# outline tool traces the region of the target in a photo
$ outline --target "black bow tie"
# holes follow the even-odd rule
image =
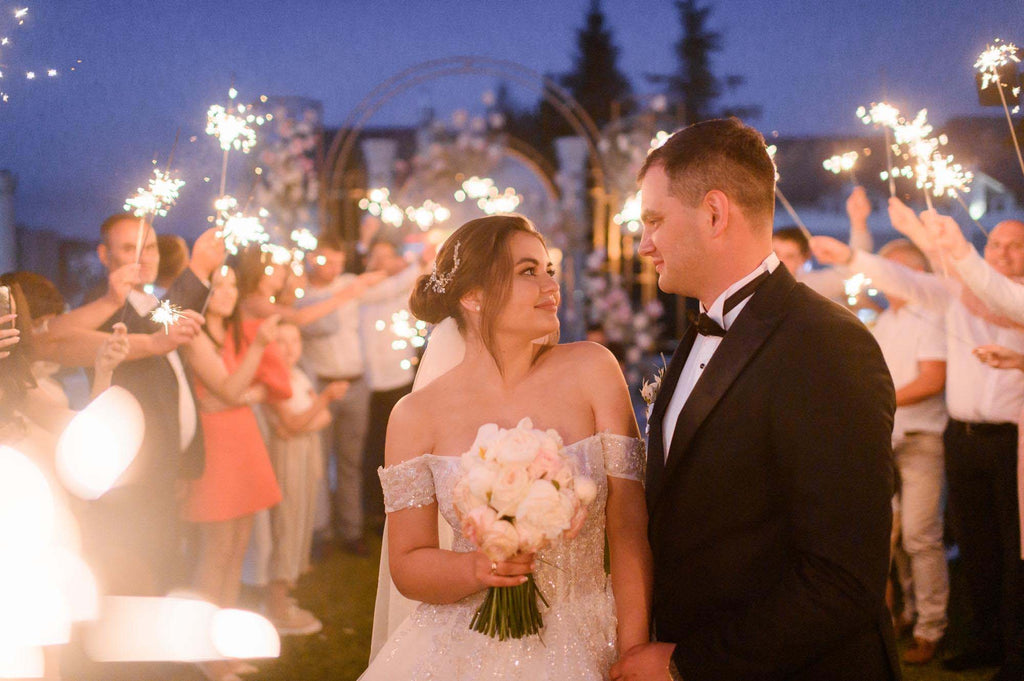
[[[692,310],[687,313],[688,320],[696,327],[698,334],[705,336],[712,336],[725,337],[726,331],[716,321],[712,319],[705,313],[698,314]]]
[[[723,320],[726,315],[739,304],[754,293],[761,283],[770,276],[770,272],[766,270],[745,285],[725,300],[723,307]],[[696,327],[698,335],[723,337],[727,334],[725,329],[705,313],[697,314],[692,310],[687,313],[688,320]]]

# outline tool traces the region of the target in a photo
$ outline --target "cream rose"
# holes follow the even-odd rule
[[[573,507],[567,508],[559,492],[551,482],[541,480],[533,482],[526,496],[519,505],[517,519],[537,528],[548,539],[556,539],[561,532],[569,528],[573,512]]]
[[[493,483],[490,504],[497,512],[499,516],[506,516],[515,517],[517,513],[517,508],[526,495],[530,488],[531,479],[525,467],[521,465],[510,465],[500,469]]]
[[[526,465],[533,461],[541,447],[541,442],[536,433],[532,431],[515,429],[507,431],[501,437],[490,444],[488,450],[499,464],[503,466],[510,465]]]
[[[480,549],[493,561],[503,561],[515,555],[519,549],[519,535],[516,529],[509,521],[497,520],[483,533]]]
[[[593,502],[597,495],[597,485],[590,479],[583,476],[576,476],[573,481],[573,488],[576,494],[583,506],[588,506]]]
[[[497,521],[498,517],[494,510],[484,505],[472,509],[462,516],[461,527],[462,535],[478,547],[482,546],[488,532],[492,530],[494,525]]]

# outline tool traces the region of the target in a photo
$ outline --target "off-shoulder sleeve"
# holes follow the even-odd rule
[[[435,491],[433,477],[428,463],[425,457],[421,456],[386,468],[378,467],[378,474],[381,481],[384,499],[385,511],[389,513],[410,508],[418,508],[435,502]]]
[[[640,439],[607,433],[602,433],[600,437],[604,456],[605,469],[608,476],[633,480],[643,481],[645,477],[646,454],[644,442]]]

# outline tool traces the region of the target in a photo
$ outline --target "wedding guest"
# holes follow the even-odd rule
[[[154,282],[154,294],[158,296],[163,295],[177,278],[189,266],[189,252],[187,244],[181,236],[174,234],[158,234],[157,239],[159,262],[157,276]]]
[[[183,519],[198,524],[201,544],[194,585],[219,607],[235,607],[240,589],[242,566],[251,533],[254,513],[277,504],[282,497],[250,402],[291,398],[287,371],[273,345],[278,319],[276,315],[263,320],[242,320],[234,270],[223,266],[214,275],[203,333],[197,336],[185,350],[189,366],[199,380],[198,395],[207,463],[201,477],[190,483],[183,505]],[[226,681],[248,665],[212,662],[199,667],[211,681]]]
[[[107,330],[123,320],[129,331],[166,344],[161,352],[123,362],[114,372],[113,382],[129,391],[138,400],[145,418],[145,433],[140,451],[124,478],[128,482],[89,504],[83,524],[83,542],[92,565],[108,594],[162,596],[185,576],[180,546],[178,499],[184,480],[200,475],[204,465],[204,451],[192,387],[176,348],[195,337],[203,319],[194,311],[202,308],[210,275],[223,258],[223,245],[211,229],[198,238],[188,266],[169,289],[167,299],[185,309],[182,319],[165,329],[147,316],[160,302],[143,288],[155,280],[159,258],[154,230],[146,223],[141,252],[136,253],[140,219],[128,214],[115,214],[103,222],[97,254],[116,284],[76,315],[74,310],[69,318],[81,328]],[[60,316],[49,325],[60,327]],[[124,275],[117,283],[115,273]]]
[[[411,263],[404,258],[395,244],[385,240],[378,240],[370,247],[366,267],[371,271],[384,271],[388,278],[369,288],[361,297],[359,310],[360,320],[359,326],[369,386],[371,391],[368,428],[364,452],[362,477],[364,509],[377,526],[383,524],[384,502],[376,471],[384,462],[384,446],[389,416],[395,404],[413,388],[415,350],[412,345],[399,339],[393,331],[393,315],[407,309],[409,297],[417,279],[424,272],[421,262]],[[352,547],[354,553],[364,555],[367,551],[363,542],[361,535]],[[424,252],[424,262],[432,259],[434,251]]]
[[[934,656],[946,629],[949,582],[943,542],[943,510],[941,501],[944,482],[942,433],[947,422],[943,393],[946,371],[946,339],[943,315],[924,309],[891,295],[889,307],[878,316],[872,331],[882,351],[896,388],[896,408],[893,432],[893,451],[898,474],[898,530],[901,537],[901,548],[908,556],[909,579],[904,580],[903,609],[899,623],[913,624],[914,646],[904,653],[903,660],[910,664],[927,664]],[[928,262],[923,253],[907,239],[890,242],[879,251],[879,256],[917,271],[928,271]]]
[[[345,551],[357,554],[365,550],[362,540],[363,528],[363,459],[369,415],[370,394],[360,333],[359,297],[341,303],[332,313],[300,325],[303,347],[301,363],[309,375],[314,377],[318,391],[334,382],[343,381],[349,385],[343,398],[330,403],[331,422],[323,432],[323,449],[335,483],[329,491],[331,514],[331,534]],[[333,236],[322,236],[308,263],[309,287],[304,298],[295,303],[298,310],[319,306],[336,298],[341,291],[356,289],[361,297],[369,284],[384,281],[385,272],[374,272],[370,276],[345,273],[346,254],[343,244]]]
[[[32,322],[32,336],[38,336],[47,333],[49,322],[54,318],[64,312],[66,305],[63,297],[55,285],[42,275],[28,271],[16,271],[0,276],[0,284],[7,285],[16,284],[20,287],[31,314]],[[39,389],[46,393],[54,403],[64,409],[70,408],[70,404],[62,383],[54,378],[61,368],[61,363],[48,359],[33,359],[31,366],[32,373]]]
[[[0,277],[10,291],[13,314],[0,316],[0,348],[10,348],[0,352],[0,444],[10,447],[29,458],[49,481],[54,510],[51,542],[72,553],[79,553],[80,544],[71,505],[56,476],[55,465],[57,439],[74,415],[65,402],[40,387],[32,376],[31,333],[20,333],[34,325],[28,300],[11,274]],[[127,356],[127,344],[124,324],[117,324],[113,333],[108,335],[94,362],[94,396],[108,389],[114,368]],[[61,679],[60,647],[56,646],[43,646],[43,678]],[[8,568],[13,561],[34,559],[32,553],[19,555],[9,552],[3,557]],[[9,606],[0,612],[0,616],[17,617],[26,615]]]
[[[772,236],[773,249],[782,263],[799,282],[807,285],[813,290],[826,297],[838,301],[845,300],[844,276],[832,268],[811,269],[812,256],[807,235],[804,230],[797,227],[785,227],[775,231]],[[863,188],[858,186],[854,188],[846,203],[846,207],[850,222],[849,244],[853,247],[870,253],[873,249],[873,240],[867,226],[867,220],[871,211],[871,205]]]
[[[274,314],[279,315],[282,321],[302,326],[327,316],[349,301],[356,299],[369,285],[381,279],[382,275],[375,273],[369,273],[359,278],[350,285],[334,291],[333,295],[314,304],[306,304],[301,307],[295,307],[294,287],[289,288],[289,282],[293,281],[294,275],[289,265],[279,265],[267,262],[264,253],[257,247],[250,247],[240,251],[236,259],[240,305],[245,316],[262,319]]]
[[[972,352],[975,347],[996,344],[1024,353],[1024,329],[996,313],[958,281],[915,271],[848,247],[829,237],[815,237],[811,247],[820,261],[847,265],[851,270],[865,273],[879,289],[944,314],[947,343],[946,405],[950,418],[944,433],[949,512],[970,593],[977,642],[963,652],[944,661],[945,668],[955,670],[1002,664],[999,680],[1024,678],[1024,667],[1015,648],[1021,630],[1020,537],[1017,501],[1017,467],[1018,421],[1024,402],[1024,374],[1001,371],[979,362]],[[993,228],[985,248],[985,260],[997,273],[1010,278],[1024,276],[1024,222],[1006,221]],[[916,240],[926,253],[935,249],[923,224],[896,199],[890,201],[890,216],[896,229]]]
[[[342,381],[327,384],[318,394],[307,375],[298,365],[303,349],[299,327],[285,322],[278,329],[277,341],[284,364],[288,368],[292,395],[289,399],[272,403],[274,425],[268,441],[268,450],[282,496],[281,502],[269,510],[273,542],[270,558],[270,582],[267,590],[266,613],[282,635],[308,635],[320,631],[323,625],[312,613],[297,606],[290,595],[300,576],[309,570],[318,492],[323,475],[322,441],[319,433],[331,422],[330,403],[343,398],[349,386]]]

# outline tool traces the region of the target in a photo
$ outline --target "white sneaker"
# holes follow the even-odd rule
[[[323,627],[322,622],[310,612],[292,604],[285,617],[280,619],[274,618],[270,620],[274,625],[280,635],[310,635],[320,632]]]

